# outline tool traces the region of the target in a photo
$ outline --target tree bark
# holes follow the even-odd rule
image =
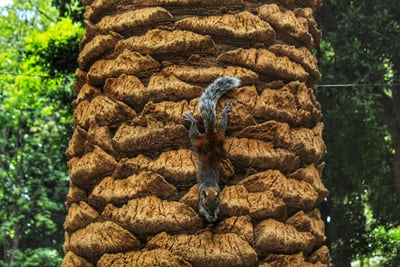
[[[322,138],[321,108],[314,95],[313,87],[320,77],[316,61],[311,52],[322,36],[312,16],[322,3],[317,0],[296,0],[261,2],[235,0],[181,1],[148,0],[128,1],[123,0],[113,1],[87,0],[85,4],[86,29],[78,62],[74,119],[74,132],[66,152],[71,180],[67,201],[68,215],[65,221],[65,256],[62,266],[165,266],[331,266],[331,260],[325,242],[324,224],[317,206],[329,193],[321,181],[325,148]],[[210,224],[199,214],[196,178],[197,162],[189,141],[188,126],[183,119],[183,113],[190,111],[198,118],[198,98],[206,86],[219,76],[236,76],[243,84],[222,97],[217,109],[217,115],[229,98],[234,107],[230,113],[225,146],[227,158],[221,165],[222,172],[220,212],[217,222]]]
[[[12,245],[10,254],[9,265],[10,267],[14,266],[14,262],[16,254],[19,248],[19,244],[21,236],[21,232],[18,226],[14,229],[15,231],[14,236],[12,241]]]
[[[392,90],[393,104],[393,113],[391,122],[389,125],[392,138],[394,145],[395,153],[393,161],[394,181],[397,186],[397,189],[400,193],[400,85],[398,85]]]

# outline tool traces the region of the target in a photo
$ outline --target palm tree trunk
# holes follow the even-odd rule
[[[67,201],[68,215],[65,221],[65,256],[62,266],[330,266],[329,250],[325,245],[324,223],[317,207],[329,193],[321,181],[325,148],[322,138],[321,108],[314,95],[313,87],[320,77],[316,61],[311,51],[319,43],[321,34],[312,16],[322,3],[317,0],[293,0],[260,2],[239,0],[173,1],[158,0],[116,1],[86,0],[85,5],[86,29],[78,62],[74,119],[74,132],[66,152],[71,180]],[[186,111],[197,112],[198,98],[204,87],[219,76],[237,76],[243,84],[222,98],[218,111],[231,98],[233,103],[224,147],[228,158],[222,165],[223,177],[219,218],[214,224],[209,224],[199,215],[196,179],[197,157],[190,148],[187,126],[182,115]]]

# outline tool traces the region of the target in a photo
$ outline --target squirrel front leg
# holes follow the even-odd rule
[[[193,117],[192,113],[188,112],[187,112],[183,114],[184,120],[191,122],[191,123],[189,131],[189,137],[192,145],[195,145],[195,141],[197,136],[200,134],[197,124],[197,120]]]

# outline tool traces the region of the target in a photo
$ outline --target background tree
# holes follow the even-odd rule
[[[76,95],[74,102],[74,132],[69,143],[67,154],[71,181],[67,199],[68,214],[64,224],[66,232],[64,266],[126,266],[159,265],[163,262],[173,266],[281,266],[330,265],[329,251],[325,245],[324,225],[317,206],[328,194],[320,179],[324,165],[321,161],[326,151],[322,137],[321,111],[312,89],[320,75],[311,51],[319,42],[321,36],[312,14],[319,8],[320,1],[271,1],[267,4],[261,2],[235,0],[217,1],[120,1],[85,1],[85,31],[78,60]],[[230,115],[226,142],[227,158],[221,166],[224,177],[219,220],[214,224],[208,224],[199,216],[196,177],[196,156],[190,148],[188,132],[183,117],[183,112],[190,111],[199,119],[198,98],[204,87],[219,76],[237,76],[243,84],[222,99],[217,112],[231,98],[234,107]]]
[[[393,266],[398,260],[398,245],[400,240],[395,234],[391,235],[385,231],[398,233],[399,213],[393,211],[399,209],[399,167],[400,162],[399,133],[400,118],[399,91],[399,44],[400,25],[399,16],[400,6],[398,1],[359,1],[324,1],[324,7],[317,16],[324,33],[324,41],[320,47],[319,60],[322,76],[321,84],[334,84],[339,86],[331,87],[318,87],[317,94],[324,110],[324,121],[326,125],[325,138],[329,152],[327,156],[327,167],[324,178],[330,191],[328,210],[331,220],[328,226],[328,236],[330,240],[334,262],[338,266],[350,266],[352,259],[374,256],[383,256],[384,260],[381,265]],[[384,242],[382,236],[394,238]]]
[[[73,72],[76,67],[76,58],[82,30],[69,19],[59,18],[57,9],[49,5],[47,1],[15,1],[13,5],[1,7],[0,26],[0,58],[0,122],[1,126],[0,145],[0,243],[1,250],[0,266],[37,266],[42,263],[47,266],[59,266],[63,238],[62,231],[62,222],[65,215],[63,204],[68,181],[63,153],[66,148],[67,140],[70,135],[72,87],[74,80]]]

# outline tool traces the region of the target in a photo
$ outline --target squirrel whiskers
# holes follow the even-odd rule
[[[191,122],[189,133],[189,137],[192,145],[195,149],[198,160],[198,166],[197,177],[199,200],[199,213],[205,217],[207,221],[212,222],[216,221],[219,211],[219,194],[221,189],[219,184],[220,174],[220,163],[221,159],[225,158],[225,151],[223,147],[225,139],[225,133],[228,121],[228,114],[232,108],[232,104],[230,100],[224,107],[221,114],[221,119],[217,123],[216,107],[221,96],[227,91],[233,88],[240,86],[240,80],[236,78],[225,76],[217,79],[207,87],[200,97],[199,106],[199,110],[204,123],[205,133],[200,133],[197,125],[197,121],[190,112],[183,115],[185,120]]]

